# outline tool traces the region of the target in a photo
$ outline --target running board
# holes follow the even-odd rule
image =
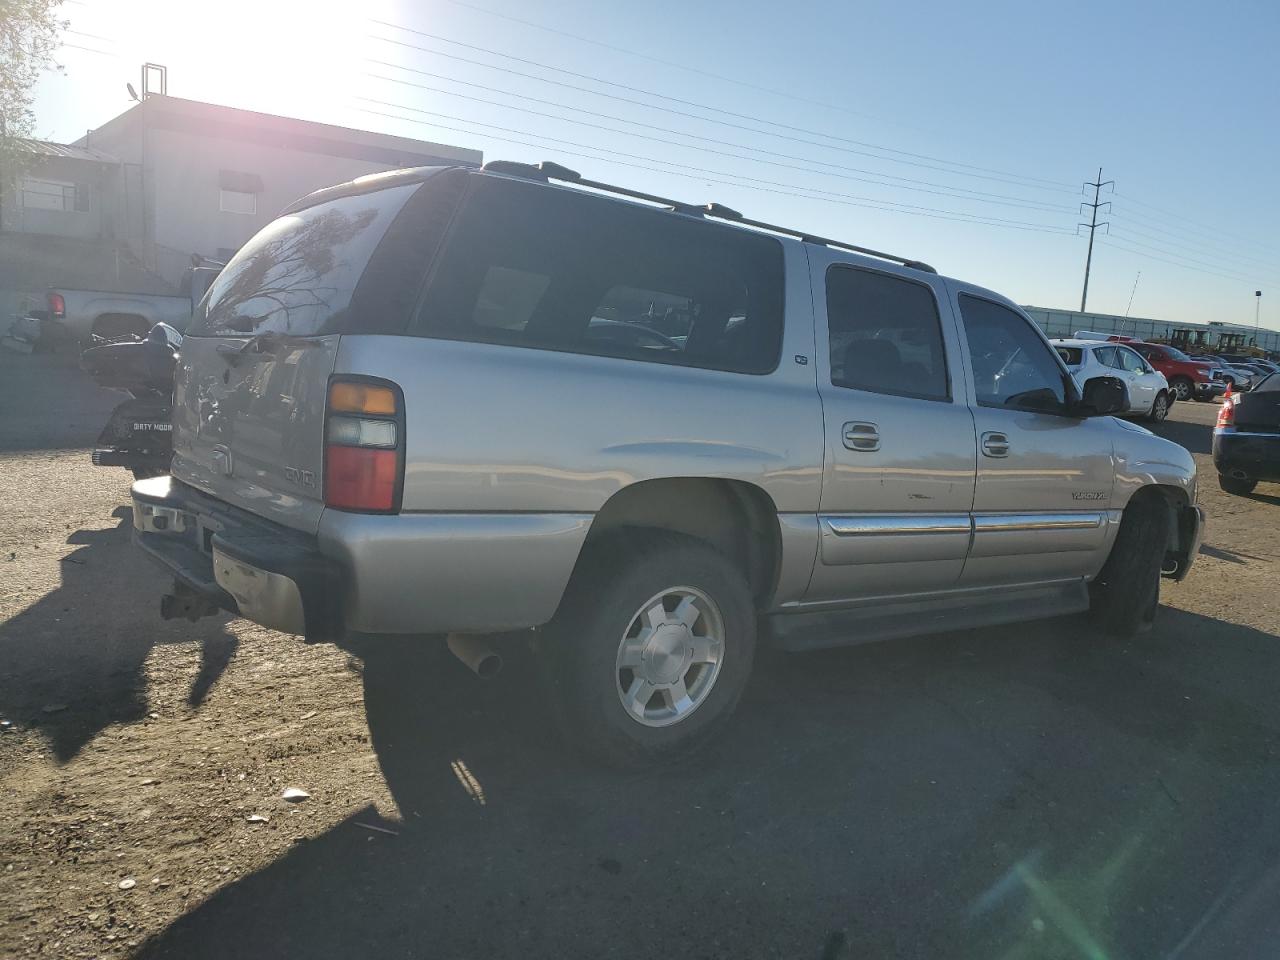
[[[1055,617],[1086,611],[1090,605],[1087,585],[1082,579],[1067,582],[978,592],[954,591],[921,598],[900,598],[837,609],[784,611],[768,615],[763,624],[772,643],[782,650],[801,651],[853,645],[911,636],[926,635]]]

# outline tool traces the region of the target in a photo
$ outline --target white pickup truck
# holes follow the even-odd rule
[[[196,267],[191,270],[185,282],[186,294],[171,296],[143,293],[124,293],[60,288],[50,289],[46,296],[46,313],[42,319],[42,337],[86,341],[95,335],[109,340],[130,335],[142,337],[157,323],[165,323],[185,333],[194,309],[220,270],[220,265],[216,267]]]

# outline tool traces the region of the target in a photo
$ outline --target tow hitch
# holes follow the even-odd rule
[[[161,598],[160,609],[161,617],[166,620],[183,619],[194,622],[203,617],[214,615],[220,612],[220,608],[205,597],[180,582],[174,582],[174,593],[166,594]]]

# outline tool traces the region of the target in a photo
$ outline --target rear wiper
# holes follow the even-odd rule
[[[281,346],[308,345],[316,342],[313,338],[284,334],[274,331],[268,331],[256,336],[248,338],[241,345],[219,344],[217,350],[222,357],[233,365],[251,351],[258,353],[275,353]]]

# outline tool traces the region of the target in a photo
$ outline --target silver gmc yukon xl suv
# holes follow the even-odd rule
[[[222,609],[313,641],[395,634],[446,634],[453,651],[484,670],[487,636],[535,627],[554,701],[572,738],[596,755],[622,765],[666,758],[699,744],[728,719],[748,679],[758,635],[792,651],[1088,611],[1102,633],[1127,634],[1151,624],[1162,576],[1185,577],[1201,539],[1194,461],[1185,449],[1110,415],[1127,409],[1124,383],[1104,376],[1077,386],[1046,338],[1017,306],[995,293],[939,275],[927,265],[753,221],[721,206],[694,207],[590,181],[558,165],[496,162],[481,168],[423,168],[367,177],[305,197],[247,243],[214,283],[194,316],[176,371],[173,473],[133,486],[135,541],[175,576],[161,612],[191,618]]]

